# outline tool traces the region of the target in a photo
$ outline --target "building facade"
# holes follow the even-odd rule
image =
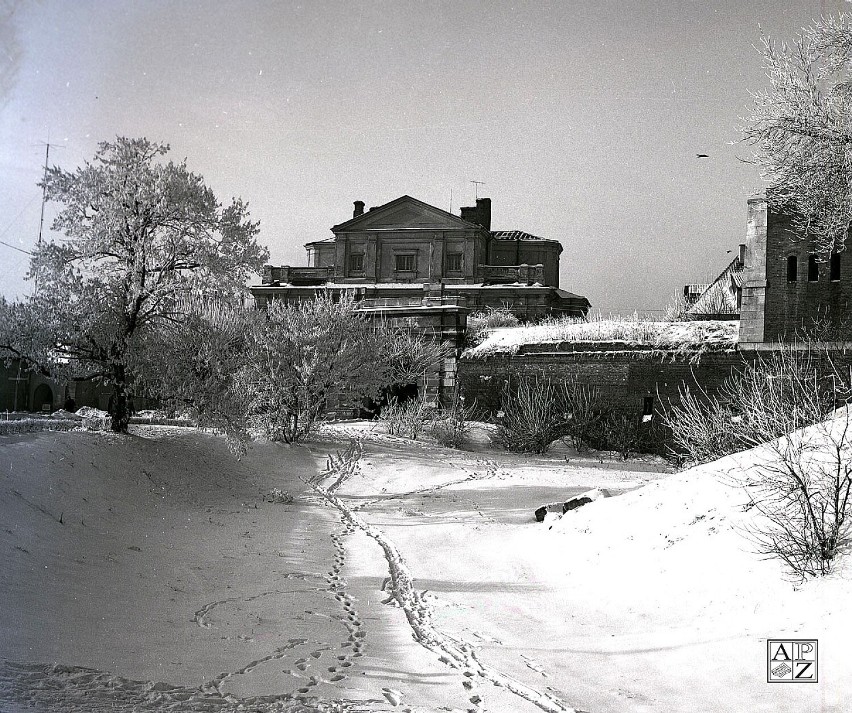
[[[258,307],[273,299],[298,300],[312,297],[318,289],[333,291],[354,290],[357,299],[384,306],[412,306],[424,290],[433,296],[437,291],[446,304],[451,302],[469,311],[507,307],[524,320],[550,315],[585,316],[590,306],[587,298],[559,289],[559,259],[563,248],[559,241],[537,237],[519,230],[491,231],[491,199],[478,199],[475,206],[462,208],[460,217],[405,195],[388,203],[365,211],[363,201],[355,201],[352,218],[331,228],[332,238],[307,243],[308,265],[304,267],[266,266],[261,283],[251,288]]]
[[[740,330],[740,349],[766,349],[782,341],[793,342],[809,335],[828,341],[843,343],[852,342],[852,321],[849,316],[852,299],[852,257],[846,251],[827,255],[817,253],[811,243],[800,236],[794,229],[790,218],[773,210],[766,198],[762,197],[748,200],[748,223],[742,282],[742,300]]]

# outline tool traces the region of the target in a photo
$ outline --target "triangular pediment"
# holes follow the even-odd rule
[[[412,229],[435,230],[450,230],[469,229],[476,226],[448,212],[408,196],[403,196],[384,205],[377,207],[332,228],[333,233],[341,232],[375,230]]]

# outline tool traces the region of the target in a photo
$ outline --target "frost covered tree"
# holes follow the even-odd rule
[[[246,204],[237,198],[224,207],[199,175],[189,171],[185,162],[164,161],[169,146],[142,139],[117,138],[114,142],[102,142],[93,160],[72,172],[53,167],[44,179],[47,199],[61,206],[52,227],[64,237],[41,245],[32,258],[29,278],[36,281],[36,294],[25,303],[29,321],[48,337],[52,362],[69,364],[77,373],[112,385],[111,412],[113,431],[126,432],[128,423],[128,396],[145,360],[142,353],[156,331],[167,325],[180,325],[187,317],[186,298],[203,293],[229,299],[244,291],[249,274],[260,270],[269,253],[255,242],[259,224],[249,221]]]
[[[394,384],[415,382],[431,368],[435,368],[447,356],[448,347],[412,329],[390,326],[363,313],[352,299],[345,296],[338,301],[329,295],[320,295],[315,299],[293,304],[272,301],[267,312],[258,313],[250,328],[241,367],[235,376],[235,388],[246,397],[246,426],[253,433],[275,441],[296,442],[305,437],[331,405],[353,407],[366,398],[377,398],[383,388]]]
[[[338,300],[327,294],[293,304],[273,301],[265,311],[243,308],[208,299],[195,299],[187,307],[187,318],[179,325],[167,325],[151,334],[145,348],[141,384],[148,391],[156,393],[165,404],[190,410],[202,425],[210,426],[227,435],[231,449],[240,454],[249,440],[259,438],[290,443],[302,440],[331,407],[354,408],[365,398],[377,398],[385,386],[418,381],[428,370],[438,367],[450,348],[413,328],[391,326],[364,313],[348,295]],[[190,351],[181,347],[187,342],[194,346]]]
[[[770,87],[755,94],[753,109],[743,128],[744,139],[754,147],[754,157],[770,187],[768,198],[772,207],[791,216],[798,232],[815,247],[821,257],[843,250],[852,218],[852,85],[850,73],[852,58],[852,15],[845,13],[835,17],[823,18],[803,31],[793,44],[779,43],[764,35],[760,48]]]
[[[139,352],[137,388],[154,395],[166,409],[192,413],[199,426],[211,427],[225,435],[233,451],[238,454],[244,451],[248,436],[246,426],[246,405],[250,396],[237,387],[236,375],[244,366],[250,331],[260,313],[248,308],[214,298],[195,297],[181,300],[181,310],[185,317],[178,323],[164,323],[161,328],[146,334],[144,345]]]

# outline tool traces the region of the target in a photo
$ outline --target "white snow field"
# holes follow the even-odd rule
[[[547,456],[517,456],[489,447],[481,432],[471,452],[384,436],[368,423],[335,426],[304,448],[256,443],[242,461],[233,460],[221,438],[189,428],[138,426],[128,438],[105,433],[61,432],[0,437],[0,711],[141,711],[580,711],[602,712],[852,711],[852,623],[847,604],[852,593],[852,571],[847,565],[818,582],[790,583],[777,563],[756,557],[739,531],[753,516],[742,490],[727,484],[742,478],[762,455],[748,452],[674,475],[656,459],[629,461],[557,450]],[[819,683],[766,683],[766,639],[785,638],[819,639]],[[561,501],[595,487],[614,494],[539,524],[532,514],[539,505]],[[355,467],[324,472],[327,454],[345,449],[350,435],[362,438],[363,454]]]

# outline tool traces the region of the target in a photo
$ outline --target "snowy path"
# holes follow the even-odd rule
[[[335,495],[335,491],[354,473],[361,454],[360,443],[355,442],[345,453],[330,459],[328,470],[323,474],[326,480],[333,478],[332,484],[326,488],[315,480],[309,483],[316,492],[339,511],[344,521],[361,530],[382,548],[389,569],[391,596],[404,611],[416,641],[439,656],[441,662],[463,674],[462,687],[469,711],[485,711],[484,694],[478,683],[483,680],[507,691],[549,713],[570,713],[575,710],[550,693],[539,691],[479,660],[474,647],[469,643],[440,631],[433,623],[431,607],[426,597],[415,588],[413,578],[399,549],[380,529],[367,523],[356,514],[355,510],[385,500],[435,492],[439,490],[473,480],[494,477],[498,469],[494,461],[478,461],[487,467],[484,474],[468,469],[465,478],[452,480],[404,493],[397,493],[362,502],[357,507],[350,507]],[[384,688],[385,697],[395,706],[400,702],[398,693]]]

